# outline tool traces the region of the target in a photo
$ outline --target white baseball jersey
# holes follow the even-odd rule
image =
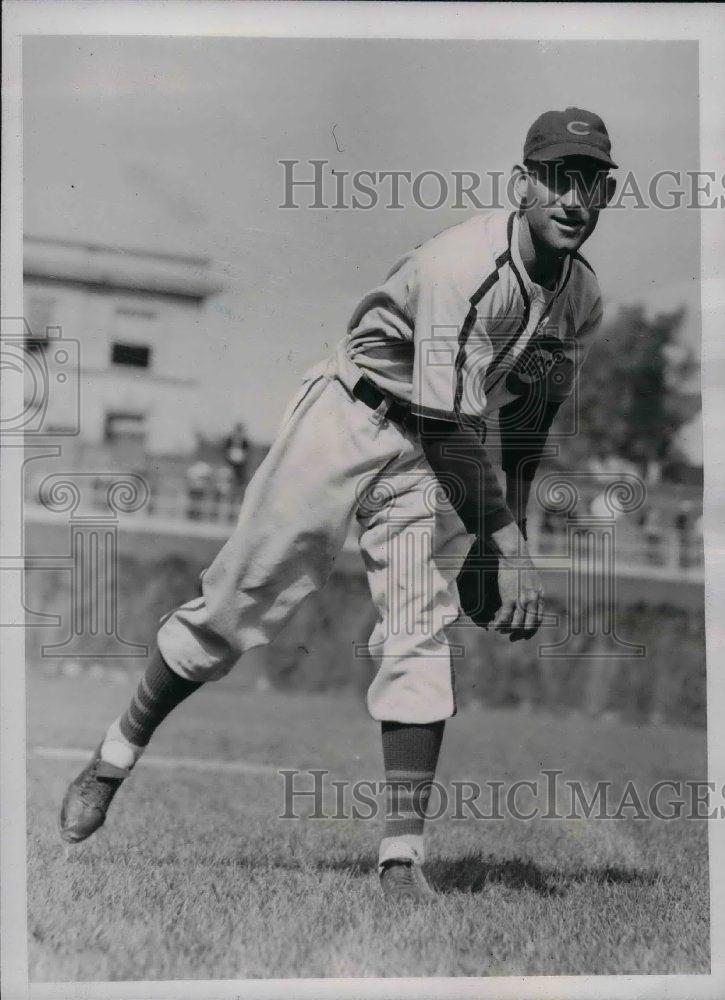
[[[441,233],[405,255],[395,265],[385,282],[363,298],[350,320],[346,345],[347,355],[380,388],[411,403],[414,413],[450,420],[470,418],[476,422],[517,396],[508,374],[524,366],[528,378],[537,370],[539,379],[553,375],[552,387],[560,399],[570,394],[578,370],[601,322],[602,308],[598,282],[589,264],[579,254],[569,255],[556,288],[550,291],[532,282],[521,260],[518,247],[520,217],[515,213],[485,212]]]
[[[457,577],[473,538],[440,490],[415,430],[378,417],[353,392],[362,371],[388,392],[411,402],[419,413],[448,418],[459,415],[478,419],[517,394],[504,384],[514,378],[546,378],[562,396],[570,389],[580,358],[574,348],[588,346],[602,312],[594,274],[580,258],[569,258],[557,289],[549,293],[529,281],[518,254],[517,219],[490,212],[449,230],[402,258],[385,283],[364,298],[334,356],[309,370],[289,406],[276,439],[245,492],[237,527],[202,578],[202,594],[165,618],[158,637],[161,653],[174,671],[191,680],[208,681],[225,675],[245,651],[271,642],[302,602],[328,579],[355,517],[377,619],[367,650],[379,666],[368,692],[368,707],[374,719],[428,724],[455,713],[453,667],[445,628],[460,612]],[[520,367],[526,351],[548,338],[562,347],[549,352],[554,361]],[[566,374],[561,384],[548,376]]]
[[[361,374],[339,345],[332,358],[310,369],[285,413],[279,433],[245,493],[236,530],[202,577],[202,594],[167,616],[157,637],[162,655],[175,672],[191,680],[208,681],[224,676],[246,650],[270,643],[305,599],[321,588],[333,569],[354,517],[360,529],[359,543],[377,616],[366,650],[379,667],[368,691],[368,706],[373,719],[425,723],[449,717],[456,709],[453,669],[445,628],[460,612],[456,579],[473,539],[440,492],[416,434],[389,421],[375,421],[373,412],[351,394]]]

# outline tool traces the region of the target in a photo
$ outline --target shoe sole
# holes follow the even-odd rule
[[[75,834],[72,832],[59,828],[61,839],[65,842],[71,844],[75,844],[83,842],[95,833],[97,829],[89,833],[82,836]]]
[[[58,821],[58,828],[61,839],[65,842],[71,844],[75,844],[83,842],[94,834],[104,825],[106,817],[104,816],[99,824],[91,830],[84,834],[80,834],[73,830],[63,827],[63,815],[65,811],[65,799],[61,807],[61,812]]]

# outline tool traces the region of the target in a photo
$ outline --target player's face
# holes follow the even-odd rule
[[[522,179],[525,186],[524,206],[531,231],[534,239],[555,251],[570,253],[576,251],[590,236],[597,224],[600,209],[605,206],[610,195],[611,184],[606,167],[596,161],[586,157],[567,157],[562,160],[532,164]]]

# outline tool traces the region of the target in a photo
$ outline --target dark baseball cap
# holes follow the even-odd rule
[[[548,111],[539,116],[531,126],[526,136],[523,153],[524,160],[545,161],[557,160],[567,156],[587,156],[615,169],[617,165],[611,158],[611,142],[605,125],[602,119],[594,113],[577,108],[568,108],[563,111]]]

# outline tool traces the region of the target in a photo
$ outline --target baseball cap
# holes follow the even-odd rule
[[[524,160],[544,161],[561,159],[566,156],[588,156],[616,169],[617,165],[611,158],[611,142],[605,125],[602,119],[594,113],[574,107],[559,111],[548,111],[539,116],[529,129],[525,140],[523,154]]]

